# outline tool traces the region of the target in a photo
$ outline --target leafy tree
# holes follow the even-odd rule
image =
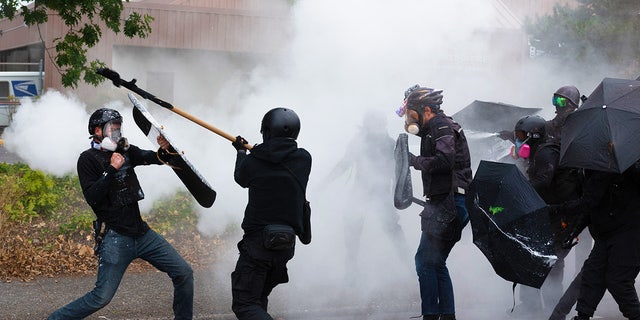
[[[640,0],[577,0],[577,4],[571,7],[556,5],[552,14],[533,21],[527,21],[525,27],[531,38],[535,41],[534,46],[545,54],[555,58],[573,67],[580,67],[587,68],[593,63],[605,62],[627,74],[636,76],[640,74],[640,18]]]
[[[105,79],[94,72],[96,68],[105,66],[104,62],[98,60],[88,61],[86,56],[88,48],[95,47],[102,35],[101,21],[110,30],[116,33],[123,31],[126,36],[130,38],[136,37],[145,38],[151,31],[150,23],[154,20],[152,16],[131,12],[125,20],[120,19],[124,6],[122,0],[40,0],[33,2],[14,0],[0,0],[0,18],[14,19],[19,13],[27,26],[42,24],[48,21],[48,15],[52,13],[58,14],[68,28],[66,35],[53,41],[56,55],[50,52],[50,48],[46,48],[48,54],[62,76],[62,84],[66,87],[76,88],[81,77],[88,84],[96,85]]]

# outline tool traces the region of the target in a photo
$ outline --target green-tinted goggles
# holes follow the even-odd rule
[[[552,99],[552,104],[556,107],[566,107],[568,104],[568,99],[564,97],[558,95],[554,95]]]

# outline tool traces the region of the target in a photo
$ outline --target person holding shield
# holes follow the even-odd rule
[[[170,163],[173,156],[171,145],[161,134],[156,140],[160,146],[159,151],[143,150],[134,145],[130,145],[121,132],[122,117],[118,111],[108,108],[100,108],[89,117],[88,130],[91,140],[91,147],[80,154],[77,163],[78,178],[85,199],[96,215],[94,237],[96,244],[94,253],[98,256],[98,265],[97,278],[94,289],[83,296],[53,312],[47,320],[60,320],[83,319],[109,304],[115,294],[127,268],[134,259],[141,258],[169,275],[174,287],[173,310],[175,319],[192,319],[194,287],[193,270],[178,252],[164,238],[149,227],[142,219],[138,203],[144,196],[134,168],[143,165]]]
[[[420,154],[416,156],[409,152],[409,165],[415,169],[421,171],[426,204],[421,214],[421,240],[415,256],[415,264],[418,277],[422,303],[421,308],[423,320],[455,320],[455,307],[453,286],[447,266],[446,261],[455,243],[460,240],[462,231],[469,221],[469,216],[465,204],[467,190],[472,179],[471,160],[466,138],[460,125],[445,114],[441,108],[443,100],[442,90],[415,85],[405,91],[405,97],[402,108],[397,111],[398,115],[405,117],[405,131],[421,138]]]

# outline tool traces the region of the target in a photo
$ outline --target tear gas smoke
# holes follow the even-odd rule
[[[364,214],[358,256],[346,256],[345,235],[352,233],[345,223],[372,199],[386,198],[391,203],[391,190],[382,194],[370,194],[368,199],[355,198],[353,190],[361,187],[348,172],[337,178],[324,190],[320,183],[344,155],[350,152],[347,141],[361,137],[363,116],[372,109],[386,115],[387,127],[377,128],[395,139],[403,129],[404,120],[393,113],[401,104],[404,90],[415,83],[444,90],[443,110],[450,116],[474,100],[497,101],[527,107],[545,107],[543,115],[548,119],[553,116],[550,98],[556,88],[573,83],[588,94],[604,75],[594,75],[594,79],[576,79],[570,74],[554,74],[547,66],[528,58],[525,34],[488,1],[395,1],[327,0],[323,1],[297,1],[292,10],[293,39],[276,59],[271,59],[251,70],[242,70],[221,55],[190,55],[186,58],[157,54],[139,55],[123,49],[114,58],[113,68],[125,79],[137,78],[139,86],[234,135],[240,134],[252,144],[261,142],[260,121],[265,112],[276,106],[290,107],[300,115],[302,127],[298,142],[313,155],[313,165],[307,195],[312,204],[314,239],[310,246],[298,245],[296,255],[289,265],[290,283],[275,289],[270,307],[291,310],[297,305],[336,309],[342,306],[367,306],[376,301],[397,299],[405,312],[420,314],[418,287],[412,256],[418,246],[421,208],[414,205],[397,213],[409,247],[407,252],[398,252],[384,231],[387,226],[376,218],[379,208],[367,208]],[[86,126],[90,113],[99,106],[85,106],[74,98],[50,91],[37,102],[26,102],[17,113],[13,123],[4,133],[6,147],[26,159],[29,165],[56,174],[74,172],[77,155],[88,146]],[[209,209],[201,209],[199,227],[205,234],[220,234],[229,226],[238,229],[246,203],[246,191],[233,182],[235,154],[230,142],[164,109],[141,100],[184,150],[189,159],[218,192],[216,203]],[[465,308],[480,304],[503,311],[511,307],[511,284],[497,277],[485,258],[472,243],[469,225],[448,260],[456,294],[457,311],[464,316]],[[147,198],[142,201],[143,210],[159,197],[184,187],[168,168],[153,166],[137,170]],[[144,148],[151,147],[131,119],[131,106],[122,90],[113,88],[111,93],[118,98],[111,104],[124,115],[123,131],[130,142]],[[169,70],[175,77],[172,97],[148,88],[156,80],[146,76],[146,70]],[[212,277],[228,279],[237,256],[235,249],[212,268]],[[420,198],[422,191],[419,173],[413,172],[414,195]],[[409,142],[412,153],[419,153],[419,139],[413,135]],[[572,279],[573,265],[569,262],[566,271]],[[220,294],[230,294],[230,287],[220,288]],[[377,142],[363,139],[360,143],[371,146]],[[353,277],[347,272],[355,270],[359,277]]]

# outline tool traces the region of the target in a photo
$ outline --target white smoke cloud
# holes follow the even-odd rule
[[[404,90],[415,83],[445,90],[443,109],[449,116],[475,100],[498,101],[526,107],[542,107],[545,118],[553,117],[549,99],[556,88],[574,83],[587,95],[603,77],[576,79],[570,74],[555,74],[548,65],[527,58],[526,37],[521,29],[506,29],[491,1],[420,1],[298,0],[292,10],[293,39],[281,55],[251,70],[237,68],[234,62],[219,55],[195,54],[186,57],[156,53],[114,55],[113,68],[126,80],[137,78],[141,89],[158,84],[146,76],[146,70],[162,70],[175,74],[173,93],[153,92],[198,118],[234,135],[242,135],[251,143],[261,143],[259,128],[262,115],[275,106],[285,106],[294,109],[301,118],[302,126],[298,142],[313,155],[313,165],[307,195],[313,206],[314,240],[310,246],[298,245],[296,256],[289,264],[290,284],[275,289],[271,307],[283,309],[299,304],[364,305],[389,292],[416,300],[418,286],[412,259],[420,237],[420,207],[414,205],[398,214],[409,249],[400,255],[383,231],[384,227],[373,211],[365,217],[359,257],[345,257],[345,218],[362,205],[362,200],[350,197],[359,183],[346,174],[338,178],[326,190],[320,184],[343,155],[350,152],[347,142],[361,134],[361,124],[367,111],[373,110],[385,113],[388,126],[382,129],[395,139],[403,129],[403,120],[393,113],[401,103]],[[56,174],[74,173],[77,156],[87,147],[86,124],[93,107],[87,107],[73,97],[50,91],[37,102],[25,102],[3,136],[6,148],[20,155],[31,166]],[[239,227],[246,202],[246,191],[233,182],[235,154],[230,142],[172,112],[140,99],[219,194],[213,208],[200,208],[199,230],[206,234],[220,234],[230,226]],[[448,261],[459,307],[481,302],[505,311],[511,304],[510,284],[496,276],[485,258],[471,242],[471,229],[468,225],[461,242],[454,248]],[[159,198],[184,187],[168,168],[153,166],[137,170],[147,198],[142,202],[143,210]],[[131,120],[131,106],[123,89],[112,88],[112,105],[125,116],[124,131],[130,142],[144,148],[152,148]],[[212,277],[229,278],[237,253],[231,249],[230,254],[212,268]],[[356,264],[362,278],[348,284],[347,271]],[[422,190],[419,174],[413,172],[414,195],[420,197]],[[419,138],[410,137],[411,152],[418,153]],[[420,314],[419,305],[413,305],[411,313]],[[370,194],[376,199],[390,194]],[[220,288],[221,292],[230,292],[230,288]],[[327,295],[318,295],[318,287]],[[362,145],[376,142],[363,140]]]
[[[16,154],[34,169],[38,169],[56,175],[62,175],[75,173],[75,163],[72,159],[78,155],[88,144],[87,122],[89,116],[84,109],[83,103],[72,96],[67,96],[56,91],[50,90],[38,100],[23,99],[14,116],[11,125],[4,131],[3,136],[6,148]]]
[[[354,136],[361,137],[359,126],[367,110],[376,110],[386,113],[389,124],[385,130],[394,138],[403,130],[403,121],[392,112],[401,104],[403,91],[414,83],[444,89],[443,111],[451,115],[476,99],[503,102],[526,107],[544,107],[543,113],[549,120],[553,115],[549,100],[556,88],[566,84],[589,84],[588,93],[600,79],[575,79],[569,74],[557,74],[527,57],[526,35],[521,29],[502,29],[501,17],[490,1],[412,1],[378,2],[350,0],[346,1],[298,1],[293,12],[294,37],[289,52],[277,65],[285,67],[275,77],[262,71],[251,79],[256,91],[246,99],[239,117],[255,125],[268,106],[285,105],[297,111],[303,122],[298,144],[309,150],[315,158],[308,193],[314,209],[315,240],[309,247],[299,246],[295,259],[290,263],[291,281],[305,287],[301,289],[286,288],[286,306],[309,303],[309,299],[320,300],[319,305],[365,305],[373,301],[377,294],[393,292],[394,286],[402,286],[404,295],[416,299],[417,282],[412,259],[400,259],[372,212],[365,217],[360,256],[346,257],[344,216],[354,214],[363,204],[361,200],[352,198],[352,184],[359,184],[345,176],[333,182],[331,191],[323,191],[319,184],[345,152],[351,152],[346,143]],[[471,242],[471,229],[468,225],[463,239],[453,251],[448,263],[456,289],[458,305],[486,303],[504,315],[511,302],[510,284],[496,276],[486,259]],[[410,247],[409,258],[416,250],[420,234],[419,207],[414,205],[398,214]],[[355,265],[362,278],[350,284],[347,271]],[[419,197],[422,191],[419,175],[413,174],[414,194]],[[322,297],[307,291],[322,287],[335,294]],[[418,139],[413,136],[410,140],[411,151],[418,154]],[[370,194],[372,198],[389,196]],[[376,144],[362,139],[362,144]]]

